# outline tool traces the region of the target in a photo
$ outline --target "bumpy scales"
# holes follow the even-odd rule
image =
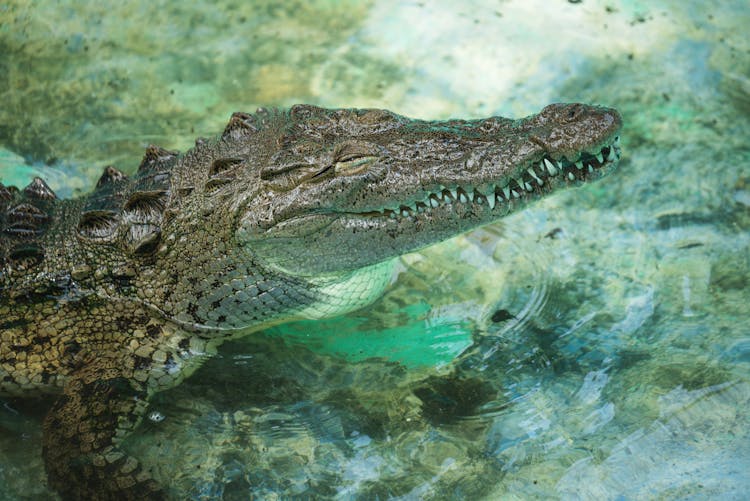
[[[136,460],[120,450],[118,443],[138,425],[150,395],[181,382],[223,341],[288,319],[328,317],[363,306],[377,297],[388,283],[395,257],[499,219],[546,194],[599,177],[618,162],[620,117],[614,110],[577,104],[556,104],[520,121],[496,117],[481,120],[419,121],[381,110],[328,109],[299,105],[285,111],[259,110],[254,114],[235,113],[219,138],[198,141],[185,155],[150,146],[132,179],[113,167],[106,167],[92,194],[77,200],[60,200],[40,178],[22,190],[0,184],[0,393],[8,395],[56,394],[56,401],[45,421],[44,456],[50,483],[65,499],[162,499],[165,493]]]

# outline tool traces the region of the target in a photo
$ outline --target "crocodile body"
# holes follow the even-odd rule
[[[195,147],[183,154],[150,146],[134,177],[107,166],[95,189],[86,198],[60,201],[40,178],[22,190],[0,186],[0,394],[17,396],[52,394],[55,401],[45,420],[43,453],[50,484],[65,499],[162,499],[166,494],[137,460],[121,451],[118,444],[138,425],[151,394],[172,387],[190,374],[222,341],[291,319],[327,317],[356,309],[374,300],[389,283],[394,258],[501,218],[543,195],[599,177],[619,160],[618,133],[622,122],[616,111],[600,107],[561,104],[548,106],[539,114],[517,120],[495,117],[481,120],[419,121],[381,110],[326,109],[303,105],[280,111],[260,109],[254,114],[235,113],[219,138],[196,141]]]

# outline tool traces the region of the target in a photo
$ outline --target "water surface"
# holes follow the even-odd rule
[[[196,499],[299,498],[366,499],[575,499],[742,499],[750,489],[750,333],[748,329],[750,213],[750,46],[746,34],[750,13],[746,2],[623,1],[545,2],[381,2],[266,2],[186,4],[162,1],[104,8],[93,2],[58,2],[53,9],[22,1],[0,3],[0,181],[21,183],[40,172],[66,197],[85,191],[108,163],[133,172],[147,143],[185,150],[196,136],[217,134],[232,111],[307,102],[328,106],[374,106],[421,118],[524,116],[553,101],[583,101],[616,107],[624,115],[623,160],[618,171],[597,184],[558,195],[497,224],[403,258],[398,276],[385,296],[366,309],[335,319],[286,325],[228,344],[189,381],[157,396],[152,407],[166,419],[146,422],[126,445],[180,496]],[[4,402],[0,410],[0,481],[7,499],[48,498],[40,456],[43,403]]]

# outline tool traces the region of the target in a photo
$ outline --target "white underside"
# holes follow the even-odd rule
[[[320,300],[300,311],[300,315],[305,318],[316,319],[331,317],[359,309],[371,303],[381,296],[384,289],[391,283],[394,272],[396,259],[359,269],[343,277],[314,279],[311,284],[320,296]]]

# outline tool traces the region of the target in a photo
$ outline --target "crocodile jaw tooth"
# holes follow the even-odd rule
[[[547,170],[550,174],[550,175],[554,176],[557,174],[557,170],[555,166],[549,160],[545,158],[544,161],[545,167],[546,165]]]
[[[597,161],[601,164],[604,162],[603,156],[601,152],[601,150],[596,156]]]
[[[530,167],[527,171],[532,178],[539,184],[541,185],[542,183],[542,181],[537,175],[532,167]]]

